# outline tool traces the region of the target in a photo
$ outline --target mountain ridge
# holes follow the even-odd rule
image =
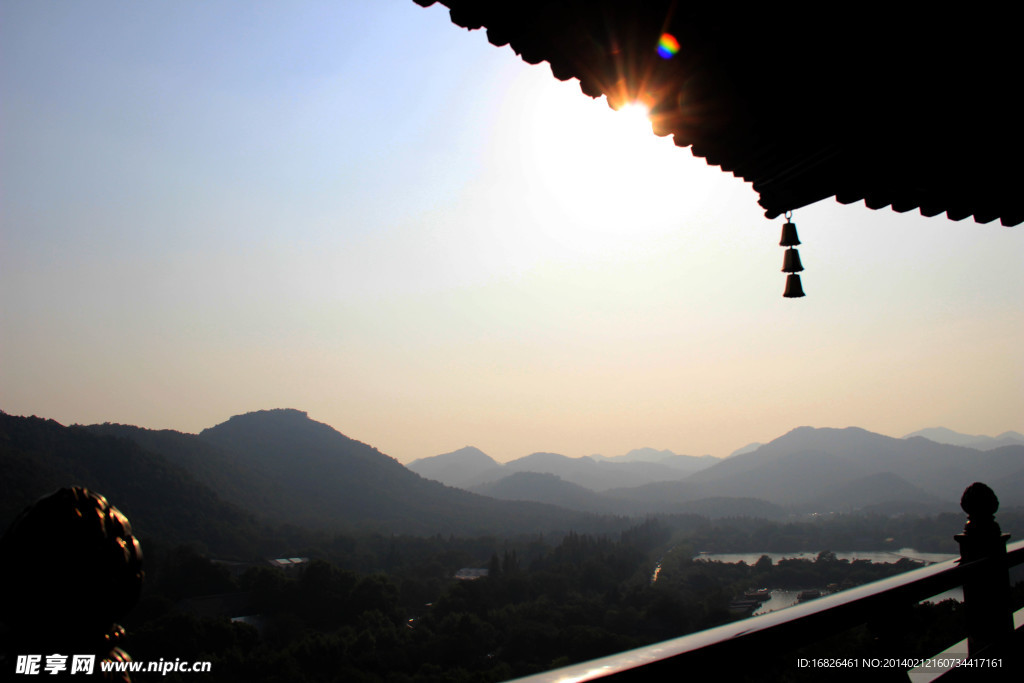
[[[837,478],[842,470],[847,481],[884,472],[898,476],[920,491],[944,501],[957,501],[964,488],[975,480],[997,482],[1024,474],[1024,446],[1012,445],[985,451],[930,441],[921,437],[898,439],[870,432],[858,427],[840,429],[799,427],[749,453],[733,456],[691,476],[687,481],[707,487],[722,495],[761,497],[771,502],[787,502],[803,505],[813,501],[815,492],[839,483]],[[1024,504],[1024,496],[1014,487],[997,492],[1005,504]],[[831,461],[833,469],[831,480],[823,476],[821,470],[825,461]],[[809,463],[819,471],[807,470]]]
[[[502,464],[495,461],[475,447],[468,446],[457,451],[412,461],[405,467],[423,476],[435,479],[447,485],[473,490],[482,485],[495,482],[515,472],[531,472],[552,474],[568,482],[596,491],[600,491],[630,485],[641,485],[658,481],[681,479],[696,471],[713,465],[719,460],[710,456],[689,456],[651,449],[635,449],[624,456],[590,456],[572,457],[550,452],[535,452]],[[468,461],[464,456],[468,448],[480,455]],[[658,454],[659,459],[651,458],[651,452]]]
[[[802,425],[765,444],[752,444],[691,473],[663,470],[664,463],[644,462],[617,463],[592,457],[572,458],[563,455],[539,452],[488,469],[486,474],[446,484],[474,489],[500,481],[512,472],[536,471],[614,498],[634,500],[633,489],[646,491],[635,499],[646,500],[651,509],[662,510],[706,498],[755,499],[796,509],[828,509],[833,504],[847,511],[871,505],[888,510],[953,509],[964,487],[976,480],[1024,481],[1024,446],[1010,445],[984,451],[956,445],[938,443],[919,436],[898,439],[857,427],[817,428]],[[1017,486],[999,492],[1006,504],[1024,504],[1024,497]],[[606,501],[606,510],[635,510],[634,506]],[[834,496],[823,495],[824,491],[834,491]],[[678,486],[664,486],[673,481]]]
[[[138,516],[142,529],[158,528],[164,519],[177,519],[186,536],[170,534],[165,524],[157,535],[184,541],[190,538],[221,539],[216,529],[221,520],[240,519],[255,531],[257,521],[319,529],[349,530],[353,528],[415,534],[456,533],[462,534],[521,533],[610,528],[607,520],[546,504],[497,500],[424,479],[371,446],[346,437],[329,426],[309,419],[303,411],[274,409],[237,416],[195,435],[112,424],[66,427],[49,419],[6,416],[0,422],[0,490],[8,516],[61,486],[84,485],[111,497],[113,503]],[[235,485],[216,492],[202,479],[207,477],[219,483],[236,478]],[[240,497],[234,502],[220,495]],[[54,453],[54,443],[64,444]]]
[[[964,488],[975,480],[992,484],[1004,505],[1024,505],[1024,445],[1008,445],[985,450],[934,442],[921,436],[897,439],[854,427],[840,429],[798,427],[761,446],[688,473],[649,458],[687,458],[699,465],[707,460],[647,449],[639,460],[622,462],[541,452],[501,465],[473,446],[419,461],[442,469],[454,463],[462,475],[493,478],[468,485],[494,498],[432,480],[384,453],[294,409],[277,409],[240,414],[195,434],[114,424],[67,427],[43,418],[19,418],[0,413],[0,489],[9,513],[62,485],[83,484],[109,495],[133,512],[139,509],[141,529],[160,529],[165,517],[197,539],[218,539],[218,520],[235,520],[255,537],[256,519],[323,529],[357,527],[403,533],[507,533],[608,527],[594,515],[626,515],[694,513],[714,515],[743,514],[781,517],[795,512],[873,510],[894,512],[954,509]],[[146,487],[160,492],[160,496],[146,496]]]
[[[1008,445],[1024,445],[1024,434],[1010,430],[1004,432],[994,437],[983,435],[971,435],[960,433],[944,427],[932,427],[913,432],[902,437],[904,439],[909,439],[917,437],[922,437],[934,442],[975,448],[979,450],[990,450]]]

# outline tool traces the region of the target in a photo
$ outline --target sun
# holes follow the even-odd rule
[[[648,108],[640,102],[633,102],[625,105],[618,109],[616,113],[617,124],[623,129],[629,129],[629,135],[645,135],[649,136],[653,134]]]
[[[652,241],[674,231],[710,192],[707,163],[692,157],[689,151],[675,146],[671,136],[659,137],[654,131],[647,107],[640,101],[630,102],[614,109],[605,98],[588,98],[575,83],[548,79],[523,81],[511,94],[499,120],[501,146],[493,164],[509,176],[523,179],[520,202],[534,212],[526,223],[542,234],[545,254],[562,259],[584,258],[604,254],[615,258],[648,245],[651,252],[658,250]]]

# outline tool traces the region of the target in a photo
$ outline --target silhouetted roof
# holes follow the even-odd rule
[[[1016,21],[981,3],[942,10],[933,4],[916,9],[859,3],[802,6],[799,10],[771,3],[754,8],[728,3],[643,2],[624,0],[442,0],[455,24],[471,29],[485,27],[491,44],[509,45],[528,63],[549,62],[557,79],[578,78],[582,91],[591,96],[607,95],[613,107],[638,98],[649,104],[656,134],[673,135],[676,145],[691,146],[693,154],[752,183],[769,218],[831,196],[846,204],[863,200],[870,208],[918,209],[928,217],[944,212],[954,221],[972,216],[980,223],[1000,219],[1005,226],[1024,222],[1024,143],[1019,124],[1020,108],[1013,99],[1024,81],[1022,52]],[[660,35],[667,32],[679,40],[679,51],[665,60],[655,52]],[[414,0],[423,7],[434,0]]]

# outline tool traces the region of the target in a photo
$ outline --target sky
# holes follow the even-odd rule
[[[441,5],[423,9],[410,0],[345,0],[341,2],[44,2],[0,1],[0,411],[77,423],[115,422],[195,433],[245,411],[292,407],[404,462],[474,445],[501,462],[536,452],[618,455],[641,446],[722,457],[750,442],[767,442],[798,426],[865,428],[894,437],[939,424],[972,435],[1024,429],[1024,229],[841,205],[831,199],[797,210],[805,299],[783,299],[781,219],[766,220],[752,187],[652,133],[648,124],[553,78],[547,64],[531,65],[452,23]]]

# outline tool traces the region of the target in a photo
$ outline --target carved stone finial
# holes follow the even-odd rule
[[[113,622],[123,617],[139,599],[143,578],[141,549],[127,518],[101,495],[80,487],[62,489],[26,508],[0,539],[0,562],[9,578],[0,585],[0,621],[19,626],[11,639],[12,644],[27,651],[87,652],[92,651],[104,656],[121,651],[116,646],[124,631]]]
[[[961,508],[968,514],[968,519],[965,525],[965,533],[972,535],[986,534],[985,535],[1000,535],[1000,529],[994,518],[995,513],[999,506],[998,498],[991,488],[983,483],[975,482],[966,488],[961,499]]]
[[[983,483],[975,482],[965,489],[960,502],[962,509],[972,518],[981,518],[992,517],[998,509],[999,501],[992,489]]]

